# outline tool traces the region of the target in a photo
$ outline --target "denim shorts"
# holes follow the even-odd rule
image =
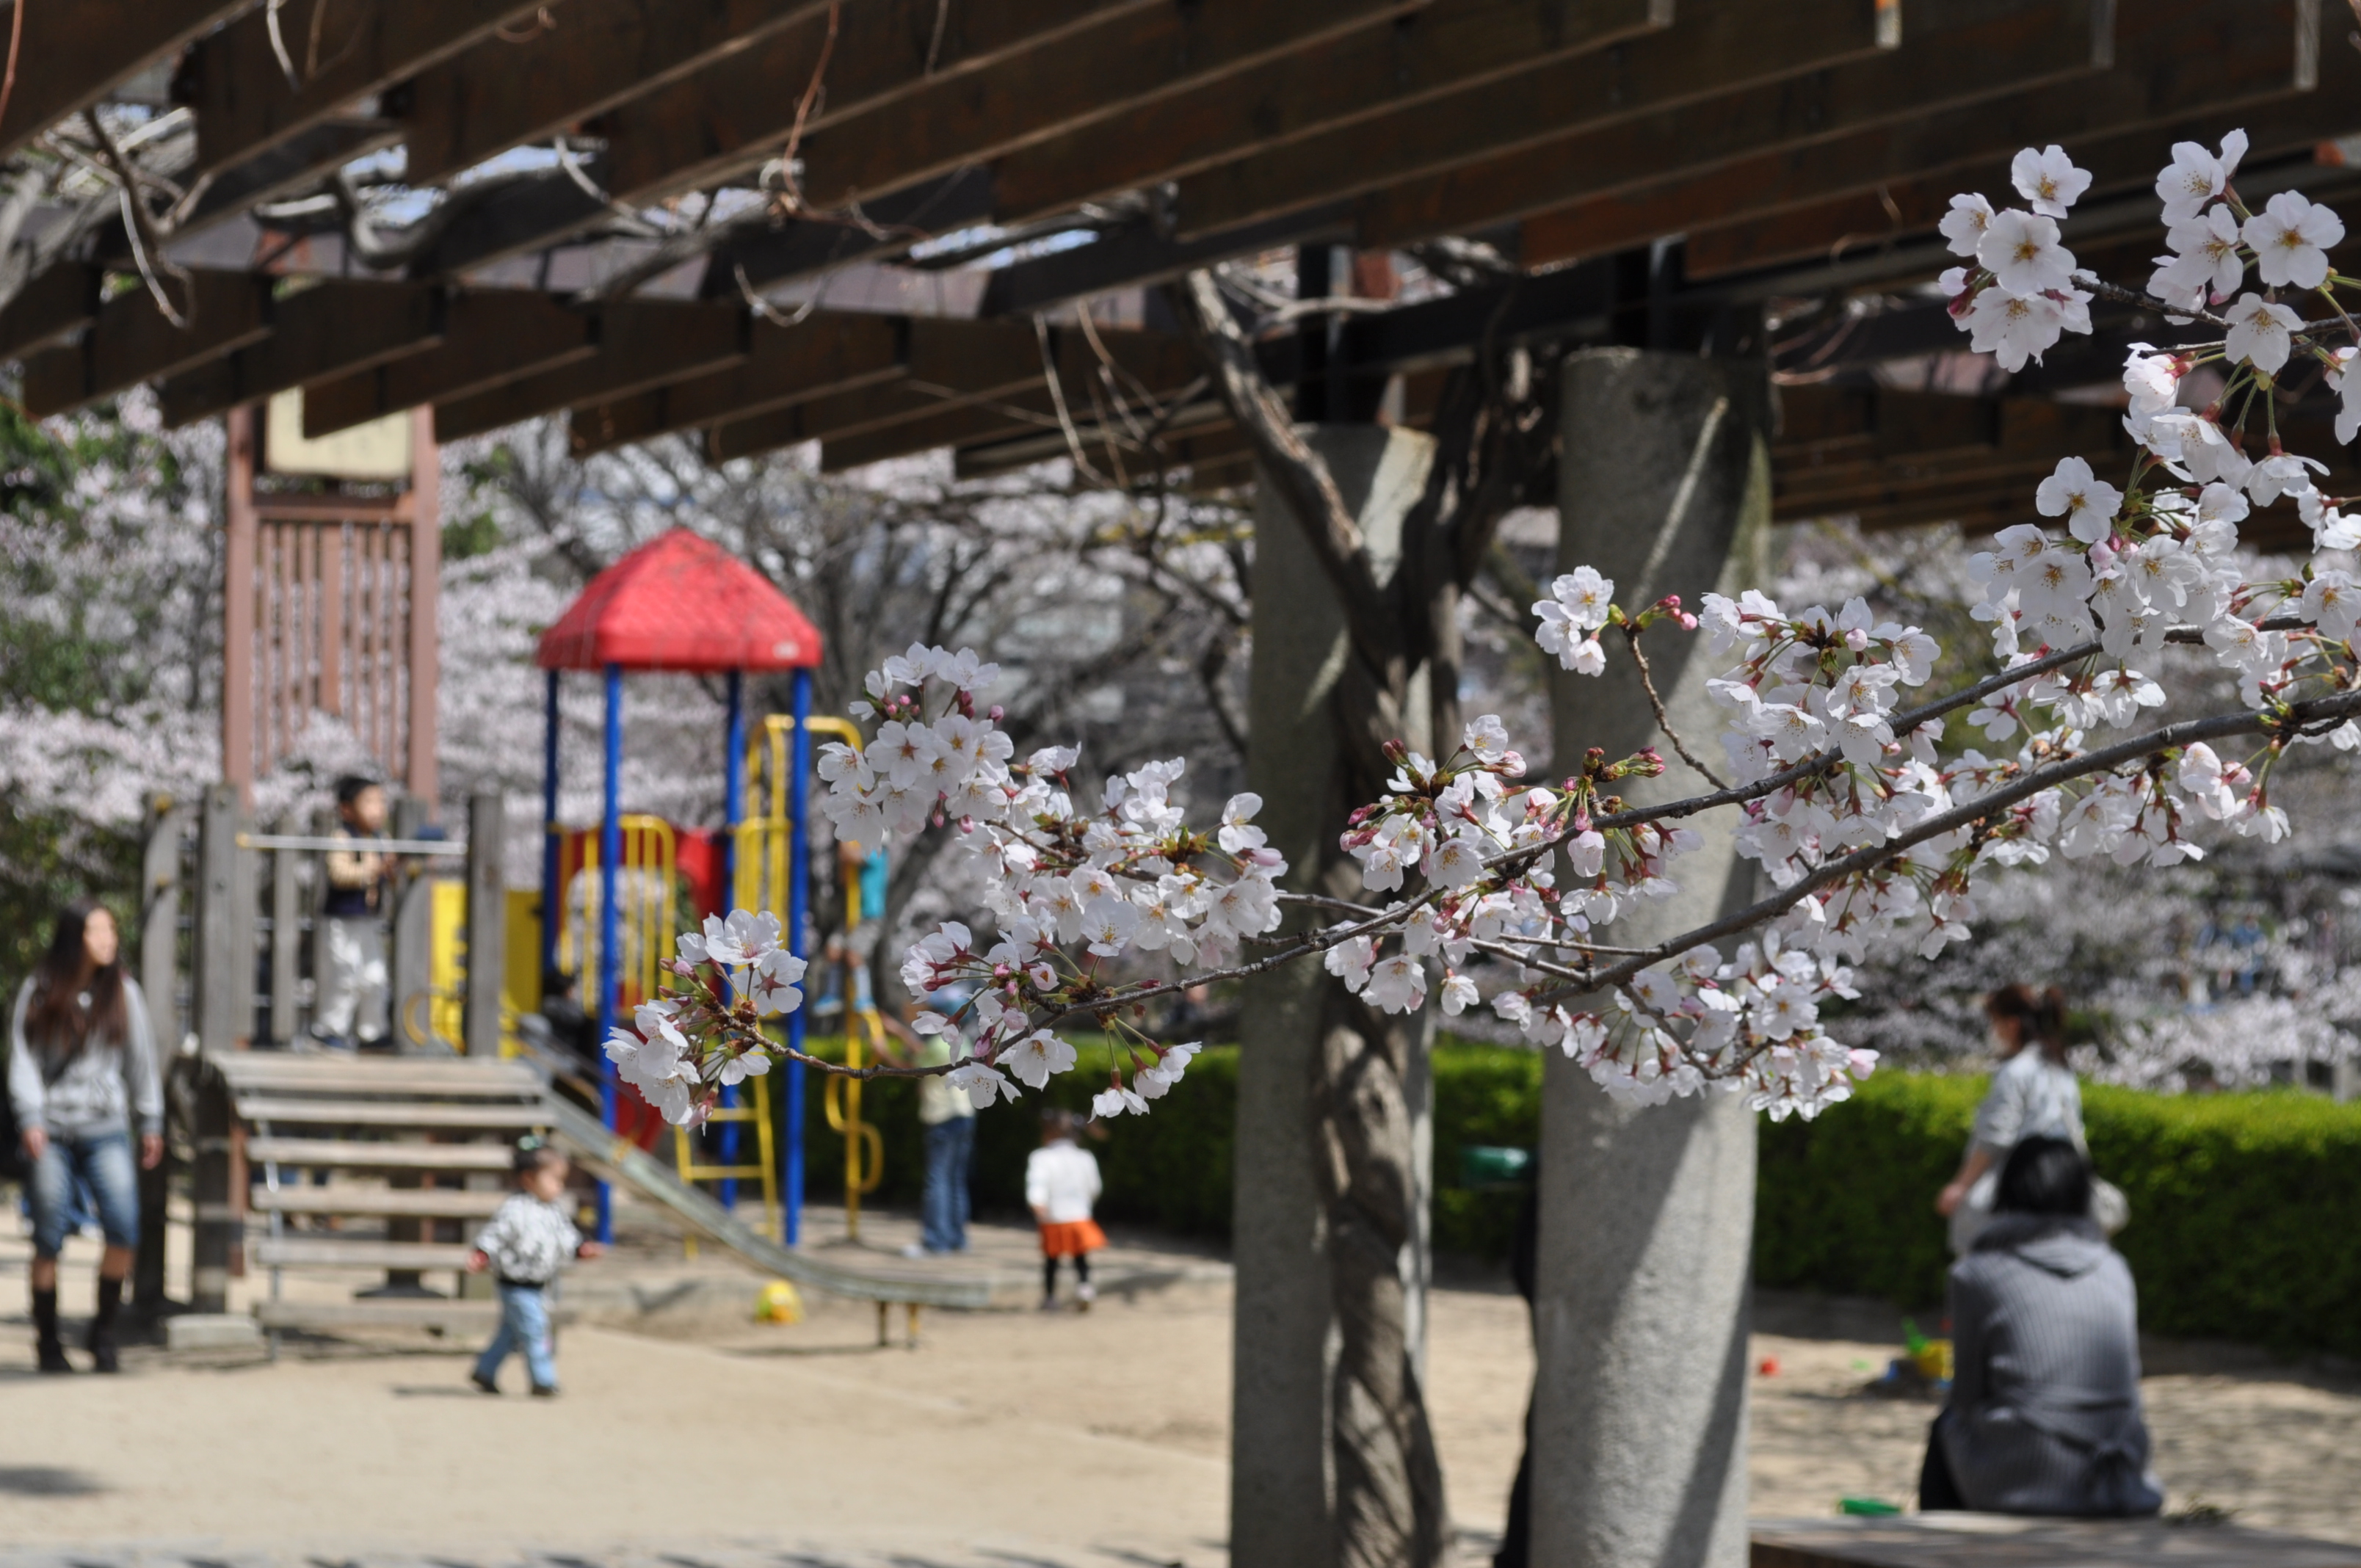
[[[138,1240],[139,1212],[137,1170],[128,1133],[118,1130],[97,1133],[51,1134],[27,1186],[33,1214],[35,1255],[41,1258],[55,1258],[61,1249],[73,1203],[73,1184],[78,1178],[93,1194],[107,1245],[135,1247]]]

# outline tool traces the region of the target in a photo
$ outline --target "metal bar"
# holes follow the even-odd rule
[[[790,952],[807,959],[809,861],[807,824],[812,679],[808,668],[799,668],[794,673],[792,703],[795,723],[789,774],[790,846],[788,933]],[[784,1067],[785,1142],[781,1207],[784,1243],[790,1247],[797,1245],[805,1189],[804,1124],[807,1070],[800,1062],[790,1062]],[[789,1046],[801,1052],[806,1047],[807,1012],[800,1008],[788,1015]]]
[[[598,998],[598,1040],[604,1042],[615,1027],[618,1000],[620,934],[617,904],[617,871],[620,858],[620,778],[622,747],[620,665],[609,663],[604,672],[603,760]],[[619,1084],[613,1062],[601,1059],[603,1124],[611,1135],[617,1125]],[[611,1184],[601,1182],[598,1196],[598,1239],[604,1244],[613,1240]]]
[[[350,848],[354,840],[347,838],[241,833],[236,841],[240,849],[324,851]],[[377,853],[459,857],[468,852],[467,843],[442,839],[388,839],[369,842],[368,848]]]
[[[254,667],[257,521],[253,499],[256,445],[253,411],[240,408],[226,414],[224,689],[222,709],[222,763],[225,781],[237,786],[241,799],[249,798],[255,775]]]
[[[727,735],[725,751],[725,826],[722,840],[723,861],[721,883],[725,903],[733,905],[740,826],[744,815],[746,732],[742,671],[731,670],[727,679]],[[737,1174],[741,1138],[737,1124],[745,1118],[733,1113],[739,1098],[733,1086],[725,1086],[721,1095],[724,1124],[718,1141],[721,1163],[730,1173],[720,1180],[719,1198],[724,1209],[734,1211],[737,1200]]]
[[[483,852],[469,856],[467,871],[466,983],[462,1041],[468,1056],[497,1060],[501,1046],[502,992],[506,969],[506,901],[500,858],[504,840],[504,796],[495,791],[473,794],[468,800],[469,845]]]
[[[561,881],[563,834],[557,819],[560,780],[560,671],[553,669],[546,674],[544,810],[543,894],[540,934],[540,973],[544,988],[557,970],[558,931],[563,908]]]

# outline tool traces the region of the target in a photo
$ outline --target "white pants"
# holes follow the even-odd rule
[[[328,918],[327,923],[326,965],[317,979],[316,1032],[350,1042],[375,1043],[386,1035],[389,979],[382,927],[376,917]]]

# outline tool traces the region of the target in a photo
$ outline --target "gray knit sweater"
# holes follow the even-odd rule
[[[2150,1442],[2140,1404],[2136,1289],[2128,1266],[2087,1220],[2003,1213],[1949,1272],[1956,1376],[1940,1430],[1955,1482],[1971,1509],[2012,1514],[2108,1517],[2149,1515],[2160,1508],[2163,1492],[2150,1467]]]
[[[126,976],[123,981],[129,1038],[93,1037],[74,1058],[61,1065],[46,1061],[38,1046],[27,1042],[24,1024],[36,982],[29,978],[19,990],[12,1014],[7,1080],[19,1128],[43,1127],[52,1135],[86,1135],[127,1128],[136,1113],[138,1133],[159,1135],[163,1129],[163,1095],[151,1025],[140,987]]]

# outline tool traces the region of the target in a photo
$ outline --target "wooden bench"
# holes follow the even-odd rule
[[[1878,1518],[1755,1521],[1751,1524],[1752,1568],[2361,1568],[2361,1549],[2224,1524],[2174,1524],[2160,1520],[2056,1520],[1962,1513],[1936,1513]]]

